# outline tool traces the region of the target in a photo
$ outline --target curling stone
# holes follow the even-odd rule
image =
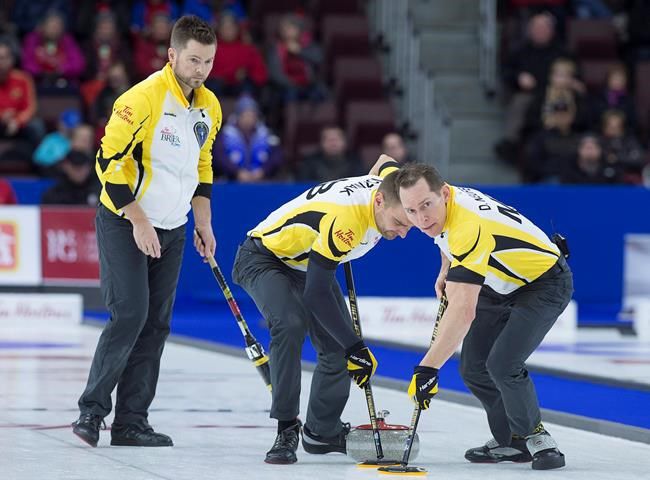
[[[409,427],[404,425],[394,425],[386,423],[386,418],[390,412],[384,410],[377,413],[377,423],[384,455],[383,462],[391,461],[397,463],[401,462],[404,452],[404,448],[409,432]],[[347,455],[359,463],[377,461],[377,456],[373,436],[372,426],[369,424],[364,424],[353,428],[348,435],[346,445]],[[419,451],[419,440],[417,432],[413,441],[410,459],[415,459]]]

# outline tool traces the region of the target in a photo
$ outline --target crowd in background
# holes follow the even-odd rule
[[[650,2],[646,0],[510,0],[500,5],[503,27],[501,72],[507,104],[503,139],[495,146],[495,152],[505,161],[518,166],[525,183],[614,184],[641,184],[648,165],[648,112],[636,105],[635,89],[648,89],[648,84],[633,85],[639,63],[650,59]],[[580,27],[585,31],[580,39]]]
[[[214,26],[218,39],[218,51],[213,69],[206,83],[222,102],[224,122],[213,149],[215,177],[245,183],[274,179],[287,180],[322,181],[367,172],[369,162],[361,157],[335,114],[328,123],[319,125],[319,138],[298,151],[283,144],[285,109],[291,103],[313,105],[332,100],[332,77],[325,74],[326,53],[319,43],[317,23],[310,10],[317,1],[295,1],[296,8],[282,12],[271,25],[266,17],[253,19],[249,14],[250,2],[243,0],[187,0],[180,2],[168,0],[121,0],[89,2],[69,0],[36,0],[28,2],[13,2],[0,15],[0,171],[5,174],[53,177],[57,182],[43,197],[43,203],[93,203],[99,188],[93,169],[94,157],[116,98],[133,85],[166,65],[171,29],[176,18],[187,13],[200,16]],[[71,97],[82,100],[78,106],[63,109],[54,120],[46,118],[38,104]],[[384,133],[388,146],[406,160],[406,146],[402,137],[388,127]],[[372,154],[385,148],[378,143]]]
[[[214,26],[219,42],[214,68],[205,84],[221,99],[225,121],[214,145],[214,168],[217,179],[247,183],[271,180],[322,181],[364,173],[382,150],[404,162],[413,160],[392,116],[379,126],[381,135],[363,143],[347,124],[334,63],[338,54],[326,41],[317,11],[318,5],[346,5],[346,2],[324,2],[317,0],[281,1],[294,7],[268,13],[269,4],[254,0],[109,0],[92,2],[77,0],[33,0],[29,2],[9,1],[0,12],[0,174],[52,177],[56,183],[41,199],[46,203],[95,203],[99,187],[94,171],[94,157],[116,97],[166,64],[170,33],[175,19],[184,14],[199,15]],[[645,87],[632,82],[638,62],[650,60],[650,0],[502,0],[499,4],[503,89],[507,102],[503,137],[495,147],[496,154],[520,170],[524,183],[643,183],[644,168],[649,180],[647,147],[650,131],[646,112],[636,108],[634,90]],[[571,21],[577,18],[607,19],[618,33],[616,47],[603,82],[591,82],[582,70],[584,57],[567,43]],[[295,112],[302,112],[302,119],[318,118],[316,134],[294,126]],[[48,117],[53,99],[73,98],[78,102]],[[10,185],[0,181],[0,202],[11,202]],[[363,16],[363,2],[350,1],[352,15]],[[391,91],[382,89],[378,94],[387,98]],[[331,113],[321,118],[321,110]]]

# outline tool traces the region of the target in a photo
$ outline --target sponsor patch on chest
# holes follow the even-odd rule
[[[177,135],[177,130],[172,126],[164,126],[160,132],[160,140],[168,143],[175,147],[180,147],[181,143],[179,135]]]

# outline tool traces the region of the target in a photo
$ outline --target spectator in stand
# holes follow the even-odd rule
[[[222,129],[215,142],[213,149],[213,157],[216,163],[215,173],[225,176],[228,180],[235,180],[242,183],[255,183],[272,177],[282,163],[282,155],[279,146],[279,140],[260,119],[258,103],[251,97],[244,94],[236,103],[234,112],[229,118],[227,123]]]
[[[567,166],[561,177],[561,182],[565,184],[613,184],[622,182],[618,169],[605,164],[603,157],[603,152],[597,137],[592,134],[585,134],[580,140],[577,152],[577,157],[571,162]]]
[[[131,84],[126,67],[124,63],[118,62],[110,66],[107,75],[106,81],[104,86],[97,96],[93,105],[91,116],[98,130],[98,134],[102,133],[98,138],[99,141],[103,136],[104,128],[112,112],[113,105],[120,95],[130,88]]]
[[[294,15],[287,15],[281,21],[279,27],[279,39],[271,49],[268,59],[269,70],[271,79],[274,84],[280,91],[283,101],[308,100],[318,101],[323,99],[325,95],[324,88],[319,78],[319,70],[323,57],[320,47],[314,43],[310,32],[306,31],[300,18]]]
[[[383,153],[391,157],[401,164],[409,163],[413,161],[401,135],[395,132],[392,132],[385,135],[382,140],[382,153]]]
[[[16,194],[10,182],[4,178],[0,178],[0,205],[13,205],[17,203],[17,199]]]
[[[617,169],[625,183],[637,184],[641,184],[641,172],[645,162],[643,149],[637,139],[632,135],[627,134],[625,126],[626,117],[623,112],[616,110],[607,110],[602,117],[601,145],[603,152],[603,157],[605,165]]]
[[[42,121],[35,116],[37,111],[37,98],[35,92],[34,83],[29,73],[15,68],[15,53],[12,49],[12,42],[7,38],[0,38],[0,138],[17,140],[17,144],[15,148],[25,151],[22,156],[28,163],[32,152],[44,134],[44,126]]]
[[[131,26],[132,32],[137,33],[146,32],[153,28],[153,24],[157,16],[162,15],[166,16],[172,24],[179,16],[179,9],[176,1],[170,0],[137,0],[133,6],[131,14]]]
[[[576,66],[572,60],[565,58],[558,58],[551,66],[548,84],[544,91],[539,92],[531,104],[527,113],[523,133],[527,136],[540,130],[546,122],[546,116],[552,112],[552,107],[560,102],[575,105],[575,117],[573,123],[573,129],[578,131],[586,129],[588,125],[588,109],[586,100],[584,84],[576,78]]]
[[[214,66],[206,85],[219,97],[224,96],[238,96],[247,91],[255,96],[268,80],[267,70],[262,56],[254,45],[243,42],[240,36],[240,29],[237,19],[231,13],[224,13],[220,18],[217,31],[218,43],[218,54],[215,59]]]
[[[555,40],[555,19],[550,15],[545,13],[534,15],[527,23],[527,38],[524,44],[511,53],[503,68],[503,77],[506,88],[510,90],[512,94],[507,107],[504,137],[495,147],[497,154],[506,161],[513,162],[521,140],[521,135],[527,112],[536,95],[545,90],[551,64],[558,58],[566,55],[566,50]]]
[[[114,14],[107,9],[98,13],[94,20],[95,26],[92,37],[84,49],[85,57],[87,62],[84,78],[91,79],[105,80],[109,69],[117,61],[128,63],[128,55],[129,49],[123,47],[119,30]]]
[[[151,27],[148,33],[142,32],[136,36],[134,52],[134,63],[137,80],[142,80],[165,66],[168,60],[168,50],[169,40],[173,24],[169,16],[165,13],[156,13],[151,20]]]
[[[566,167],[574,161],[578,140],[578,136],[573,130],[576,109],[575,104],[559,100],[554,104],[550,104],[546,113],[544,123],[544,128],[534,136],[527,147],[527,153],[522,170],[522,175],[525,182],[557,183]]]
[[[86,111],[92,112],[92,107],[98,95],[105,86],[109,69],[117,62],[129,63],[129,50],[124,47],[115,17],[110,10],[101,10],[92,21],[94,25],[92,37],[84,43],[84,54],[87,62],[86,69],[83,77],[85,81],[81,86],[80,92],[83,98]]]
[[[64,17],[56,11],[49,11],[34,31],[30,33],[25,37],[23,45],[23,68],[33,75],[38,89],[74,89],[78,87],[80,77],[85,67],[85,60],[81,51],[74,38],[65,29]]]
[[[227,13],[234,16],[238,23],[246,22],[247,18],[246,9],[240,0],[184,0],[182,8],[182,15],[195,15],[211,24],[215,23],[216,11],[222,14]]]
[[[59,165],[60,175],[55,184],[43,193],[41,203],[46,204],[71,205],[85,205],[97,207],[101,186],[93,170],[94,160],[92,156],[88,156],[79,152],[73,150],[63,159]]]
[[[361,161],[357,154],[348,149],[346,137],[342,129],[337,126],[327,126],[322,129],[320,139],[320,146],[318,150],[312,154],[307,156],[302,160],[298,176],[299,180],[312,181],[318,181],[322,182],[336,179],[363,175],[367,173],[363,166]]]
[[[591,97],[589,101],[591,113],[591,118],[593,121],[592,128],[600,128],[600,123],[604,113],[608,110],[613,109],[621,111],[625,114],[626,121],[628,128],[634,129],[636,124],[636,110],[633,96],[629,90],[627,70],[623,64],[614,64],[608,72],[606,84],[604,89]]]
[[[67,109],[60,115],[57,130],[45,136],[34,152],[33,161],[41,170],[43,174],[51,173],[53,166],[63,159],[69,153],[71,146],[71,139],[73,130],[81,123],[81,115],[76,109]]]
[[[33,31],[41,20],[51,11],[55,11],[59,12],[68,20],[70,12],[70,0],[30,0],[28,1],[15,1],[13,9],[12,22],[17,25],[21,36]]]
[[[573,0],[574,5],[573,5],[577,18],[584,19],[594,18],[595,19],[612,19],[613,13],[606,1],[600,0]]]
[[[74,29],[77,38],[81,44],[85,44],[90,41],[95,31],[98,16],[102,14],[108,14],[112,16],[116,25],[117,35],[124,38],[130,33],[130,27],[132,3],[130,0],[101,0],[96,2],[84,1],[75,2]]]

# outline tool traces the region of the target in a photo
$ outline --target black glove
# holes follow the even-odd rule
[[[347,366],[348,373],[359,387],[363,388],[367,383],[375,372],[377,367],[377,362],[373,354],[365,345],[362,340],[346,350]]]
[[[416,366],[414,369],[414,373],[408,389],[408,394],[414,402],[418,404],[421,409],[428,409],[431,400],[438,392],[438,369],[424,366]]]

